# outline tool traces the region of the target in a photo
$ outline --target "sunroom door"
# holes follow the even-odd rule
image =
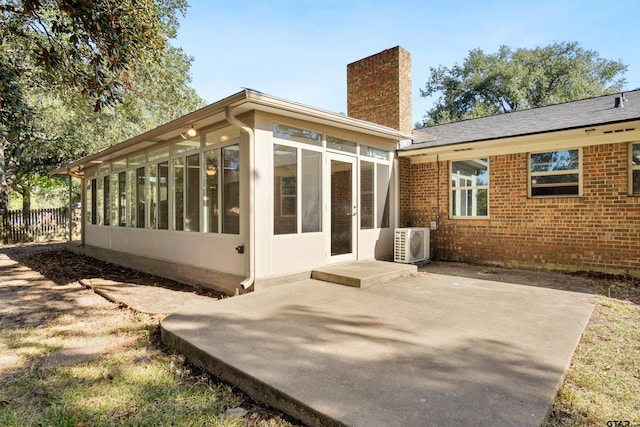
[[[328,262],[341,262],[355,259],[357,240],[357,201],[356,158],[339,154],[327,153],[328,187],[327,185],[329,195],[328,206],[329,215],[327,215],[330,223],[327,244]]]

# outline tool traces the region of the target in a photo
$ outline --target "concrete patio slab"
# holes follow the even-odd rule
[[[216,298],[207,297],[196,294],[192,292],[185,292],[167,289],[155,286],[145,286],[131,283],[108,280],[96,278],[90,279],[80,279],[79,283],[89,288],[109,301],[128,307],[136,311],[152,314],[169,314],[183,309],[187,309],[193,305],[199,303],[216,301]]]
[[[397,279],[405,275],[417,272],[417,266],[410,264],[405,264],[374,260],[367,260],[363,261],[356,261],[330,265],[312,270],[311,279],[320,280],[352,287],[363,288]]]
[[[561,290],[418,272],[398,280],[361,289],[346,287],[310,279],[220,301],[195,305],[168,317],[161,323],[164,342],[184,353],[191,360],[241,388],[253,398],[270,404],[309,425],[351,425],[358,426],[493,425],[538,426],[545,421],[556,393],[593,308],[592,295]]]

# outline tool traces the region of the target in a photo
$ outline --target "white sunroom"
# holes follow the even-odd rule
[[[398,217],[398,179],[395,152],[401,142],[413,136],[388,127],[309,107],[249,90],[245,90],[143,134],[71,163],[54,172],[80,178],[83,184],[83,224],[81,250],[91,255],[178,280],[200,284],[229,292],[250,288],[257,289],[293,278],[307,276],[312,269],[332,263],[368,259],[390,259],[393,254],[393,233]]]

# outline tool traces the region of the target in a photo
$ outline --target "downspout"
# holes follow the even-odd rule
[[[400,169],[399,157],[394,153],[394,165],[395,197],[394,196],[395,206],[394,213],[395,219],[394,224],[395,228],[400,227],[400,178],[399,167]]]
[[[249,160],[249,237],[249,276],[241,282],[242,289],[247,289],[253,285],[255,280],[255,214],[254,210],[255,192],[255,186],[253,174],[255,168],[254,149],[255,137],[253,129],[242,122],[233,115],[230,106],[225,106],[225,114],[226,120],[235,127],[240,129],[248,134],[249,138],[248,154]]]
[[[441,173],[440,167],[439,152],[436,156],[437,171],[436,208],[437,212],[436,219],[436,230],[434,230],[434,235],[438,231],[440,224],[441,215],[440,208],[440,188],[441,180],[440,171]],[[437,260],[438,248],[437,244],[433,244],[433,258]],[[434,237],[434,242],[438,243],[437,242],[437,233]]]

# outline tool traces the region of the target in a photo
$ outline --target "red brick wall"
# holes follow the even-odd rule
[[[527,174],[528,162],[526,153],[494,156],[490,157],[489,206],[489,219],[449,219],[449,165],[446,161],[406,165],[404,158],[401,164],[401,225],[429,226],[430,221],[439,220],[438,230],[432,233],[432,259],[567,270],[587,270],[630,273],[640,277],[640,198],[627,196],[628,170],[628,146],[624,142],[583,148],[583,194],[579,197],[527,198]]]
[[[369,121],[400,130],[406,132],[412,132],[411,74],[411,60],[409,52],[398,46],[347,65],[347,90],[348,116]]]

